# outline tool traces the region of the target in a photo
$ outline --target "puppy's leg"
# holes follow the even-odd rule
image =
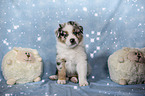
[[[49,76],[49,79],[53,80],[57,80],[58,78],[58,76],[56,75],[53,75]]]
[[[77,64],[77,69],[79,81],[79,85],[82,86],[88,86],[87,77],[87,61],[82,61]]]
[[[57,83],[60,84],[66,84],[66,70],[65,66],[66,60],[65,59],[61,59],[61,60],[57,62],[58,75],[58,79]]]
[[[58,70],[56,68],[56,72],[55,75],[53,75],[49,76],[49,79],[54,80],[58,80]]]
[[[73,83],[77,83],[78,81],[77,77],[71,77],[71,79],[70,79]]]

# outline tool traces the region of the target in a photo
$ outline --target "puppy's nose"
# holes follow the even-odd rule
[[[75,39],[73,38],[71,38],[70,41],[73,45],[75,43]]]
[[[139,55],[136,57],[141,58],[141,56]]]

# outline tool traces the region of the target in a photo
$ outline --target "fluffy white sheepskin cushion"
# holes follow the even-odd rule
[[[9,51],[4,57],[2,63],[2,70],[4,78],[7,80],[7,84],[13,85],[13,84],[17,83],[21,83],[34,82],[32,81],[36,82],[41,80],[40,76],[42,72],[42,59],[39,55],[37,50],[35,49],[16,47],[14,47],[13,50]]]
[[[115,52],[109,57],[108,62],[108,66],[111,79],[115,82],[122,85],[131,84],[140,84],[145,83],[145,48],[143,49],[128,48],[124,48]]]

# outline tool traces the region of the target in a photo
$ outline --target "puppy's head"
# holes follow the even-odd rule
[[[79,25],[75,22],[71,21],[68,22],[63,24],[59,24],[59,28],[55,31],[56,36],[58,40],[58,42],[60,42],[64,44],[68,47],[70,48],[74,48],[82,41],[83,37],[83,27]]]

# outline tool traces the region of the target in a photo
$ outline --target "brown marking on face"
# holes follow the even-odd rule
[[[78,38],[80,44],[81,40],[82,42],[83,36],[83,27],[81,25],[80,27],[78,23],[77,25],[77,23],[73,21],[69,21],[68,24],[73,26],[73,30],[72,31],[74,35]]]
[[[78,30],[80,29],[73,29],[73,31],[72,31],[75,36],[76,36],[79,41],[79,44],[81,42],[83,38],[83,34]]]
[[[57,37],[60,42],[65,43],[66,41],[66,39],[68,36],[69,35],[67,31],[65,31],[61,30],[65,27],[65,23],[64,26],[59,28],[58,29],[55,33]]]

